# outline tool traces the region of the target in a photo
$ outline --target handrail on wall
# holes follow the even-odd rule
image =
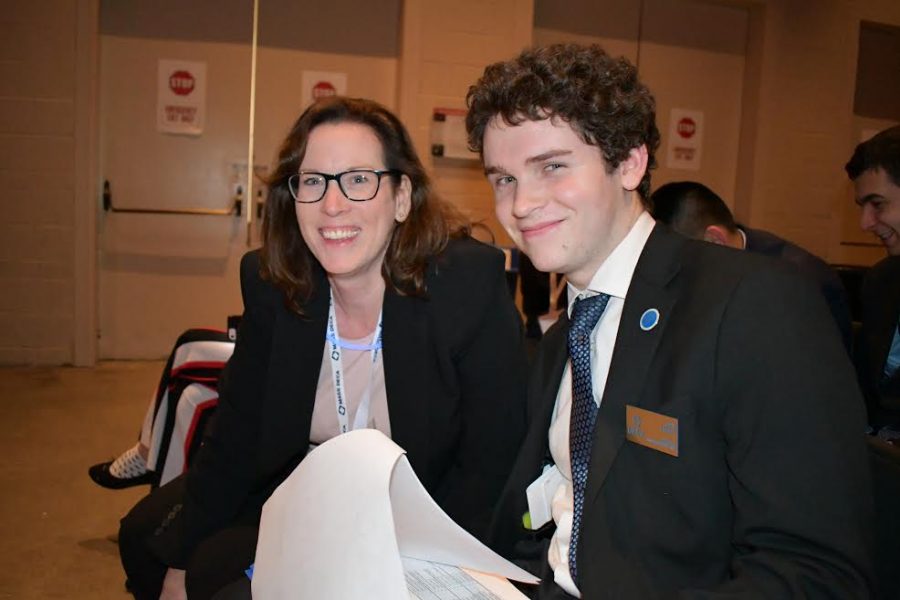
[[[201,208],[186,208],[174,209],[152,208],[118,208],[113,205],[112,200],[109,181],[104,181],[102,199],[104,211],[116,213],[149,214],[172,214],[195,215],[229,216],[231,215],[240,216],[241,212],[240,207],[240,201],[236,200],[234,206],[223,209]]]

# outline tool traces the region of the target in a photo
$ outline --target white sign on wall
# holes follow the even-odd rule
[[[471,152],[468,147],[467,131],[465,125],[466,109],[446,108],[434,108],[431,127],[431,155],[441,157],[478,160],[478,154]]]
[[[702,111],[673,108],[670,114],[666,163],[667,168],[694,170],[699,170],[701,165],[703,129],[703,118],[704,114]]]
[[[346,95],[347,85],[347,77],[346,73],[315,71],[303,71],[302,76],[302,97],[303,105],[305,106],[323,98],[337,95],[342,96]]]
[[[158,60],[158,76],[157,129],[162,133],[196,135],[202,134],[205,115],[206,63],[174,60]]]

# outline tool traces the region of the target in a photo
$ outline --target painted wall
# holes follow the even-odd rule
[[[856,245],[858,240],[869,244],[870,238],[857,232],[855,210],[847,208],[852,201],[852,187],[842,169],[859,139],[861,121],[853,116],[853,106],[859,21],[865,19],[900,25],[900,3],[882,0],[823,0],[812,4],[803,0],[773,0],[751,6],[751,22],[748,51],[748,67],[754,85],[745,88],[744,111],[749,117],[743,128],[736,202],[738,215],[753,226],[769,229],[792,240],[834,263],[871,264],[885,255],[881,247]]]
[[[145,202],[221,206],[229,200],[227,161],[246,155],[249,55],[247,30],[222,26],[221,17],[239,15],[222,1],[127,3],[104,0],[103,7],[126,11],[115,27],[100,19],[99,0],[49,0],[39,3],[15,1],[0,14],[0,182],[4,187],[0,249],[0,363],[92,363],[99,320],[101,357],[162,356],[181,328],[202,325],[221,326],[225,315],[239,310],[235,263],[246,247],[244,229],[225,217],[165,218],[99,214],[98,180],[111,178],[115,202],[137,206]],[[863,131],[891,124],[852,116],[859,19],[900,26],[900,3],[891,0],[736,0],[707,4],[722,12],[746,11],[748,24],[740,99],[721,103],[722,123],[731,123],[737,105],[740,115],[735,162],[728,157],[733,139],[716,147],[721,164],[707,175],[727,190],[734,162],[733,205],[739,218],[792,239],[832,261],[869,264],[884,254],[856,232],[856,215],[842,167]],[[466,88],[487,62],[511,55],[546,31],[571,31],[547,15],[563,16],[593,4],[594,20],[619,31],[573,31],[576,35],[605,38],[611,50],[628,54],[636,6],[624,0],[570,0],[562,12],[557,3],[526,0],[390,1],[375,7],[349,0],[328,3],[336,15],[382,10],[386,20],[368,17],[311,32],[304,30],[309,3],[264,1],[263,17],[278,21],[281,33],[260,52],[260,97],[257,160],[268,161],[280,136],[300,109],[291,87],[294,70],[328,68],[348,72],[351,93],[375,97],[398,109],[421,147],[428,147],[431,110],[436,106],[462,106]],[[162,139],[150,130],[157,58],[203,59],[209,64],[210,120],[203,139]],[[641,68],[662,103],[699,102],[669,70],[703,59],[714,71],[733,75],[739,67],[738,53],[712,51],[647,33],[642,34]],[[431,163],[442,193],[475,216],[493,217],[489,193],[475,163]],[[350,45],[365,35],[354,32],[353,26],[394,28],[370,37],[365,49]],[[153,26],[171,36],[134,34],[155,8],[160,17]],[[335,47],[294,47],[303,39],[329,40]],[[203,18],[174,20],[180,11],[198,7]],[[647,1],[644,6],[680,7],[691,3]],[[125,139],[108,135],[119,127]],[[190,36],[178,29],[193,23]],[[220,29],[232,37],[215,39]]]
[[[247,162],[249,109],[250,49],[244,44],[124,37],[104,35],[101,41],[101,174],[109,182],[116,207],[145,208],[227,208],[233,202],[234,164]],[[164,356],[179,333],[189,327],[224,328],[227,315],[242,312],[238,276],[239,261],[244,252],[259,245],[258,226],[253,227],[248,245],[245,219],[230,216],[153,215],[104,212],[99,221],[100,263],[100,358],[138,358]],[[270,166],[286,132],[308,102],[301,97],[302,72],[307,69],[346,72],[349,94],[370,97],[393,107],[396,82],[396,59],[321,53],[279,48],[259,48],[258,57],[254,164]],[[207,110],[205,131],[197,137],[162,134],[156,131],[156,76],[158,59],[204,61],[207,66]]]
[[[407,0],[404,5],[398,96],[399,115],[409,129],[414,142],[434,180],[437,193],[460,209],[473,220],[485,224],[492,232],[495,243],[506,245],[511,243],[494,216],[493,200],[477,156],[467,160],[432,158],[428,152],[430,146],[433,109],[438,108],[465,108],[465,95],[470,85],[476,81],[487,64],[510,57],[532,43],[533,16],[531,0],[460,0],[456,2],[435,2],[428,0]]]
[[[744,56],[749,18],[745,8],[670,0],[646,0],[642,15],[632,3],[615,2],[616,13],[624,16],[614,21],[601,18],[602,7],[594,3],[576,3],[572,10],[564,14],[546,8],[547,2],[537,2],[536,20],[562,29],[535,27],[535,44],[546,44],[558,42],[598,43],[614,56],[623,56],[638,66],[642,79],[652,91],[657,101],[657,124],[663,137],[656,156],[659,166],[652,178],[654,188],[671,181],[691,179],[703,182],[718,193],[729,205],[733,205],[738,155],[744,72]],[[677,169],[667,165],[666,156],[669,137],[670,112],[672,108],[702,111],[704,116],[702,156],[698,170]]]
[[[89,203],[93,193],[94,148],[90,146],[91,111],[84,109],[95,101],[91,81],[97,76],[92,64],[97,27],[95,1],[50,0],[39,3],[19,1],[4,4],[0,17],[0,180],[2,216],[0,223],[0,364],[57,364],[79,362],[83,354],[93,355],[91,334],[94,326],[93,268],[86,268],[93,259],[93,216]]]

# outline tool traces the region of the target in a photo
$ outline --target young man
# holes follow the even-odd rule
[[[856,203],[861,207],[860,227],[876,236],[884,246],[889,256],[900,256],[900,125],[881,131],[869,140],[858,145],[853,155],[845,167],[846,172],[854,184]]]
[[[870,422],[875,428],[888,427],[894,432],[890,437],[900,438],[900,214],[900,126],[895,126],[858,145],[845,170],[854,184],[856,203],[861,207],[860,226],[877,237],[884,246],[889,256],[877,264],[867,273],[862,292],[862,325],[855,354],[860,383],[866,398]]]
[[[598,47],[558,45],[523,52],[517,59],[489,66],[467,95],[469,144],[481,153],[501,224],[540,270],[565,273],[569,281],[569,310],[545,335],[533,372],[529,400],[531,427],[495,515],[494,542],[505,553],[523,558],[541,536],[522,527],[540,528],[540,504],[549,505],[551,538],[542,542],[536,568],[543,578],[538,598],[650,598],[682,592],[692,597],[767,598],[807,597],[864,598],[870,594],[868,537],[871,511],[861,403],[851,368],[818,291],[770,259],[686,239],[654,224],[644,205],[659,139],[653,98],[628,61],[612,59]],[[530,503],[525,489],[539,477]]]
[[[655,189],[650,198],[651,211],[654,218],[679,233],[688,237],[788,261],[803,275],[818,287],[832,314],[835,323],[839,328],[845,347],[850,352],[852,340],[851,316],[845,289],[836,272],[825,261],[793,243],[767,231],[745,227],[736,223],[730,210],[721,197],[703,184],[693,181],[678,181],[665,184]]]

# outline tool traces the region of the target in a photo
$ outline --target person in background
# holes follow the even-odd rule
[[[496,511],[492,534],[496,547],[542,575],[538,598],[869,598],[872,590],[870,551],[872,505],[863,430],[863,407],[849,360],[817,289],[782,262],[685,238],[655,223],[647,210],[650,175],[659,141],[653,97],[626,59],[614,59],[597,46],[557,45],[526,50],[515,59],[490,65],[467,94],[469,145],[481,154],[500,223],[538,269],[567,275],[569,306],[542,340],[529,388],[529,430]]]
[[[216,423],[187,474],[147,496],[122,521],[118,542],[130,589],[138,599],[207,598],[238,584],[248,596],[250,585],[243,572],[253,561],[261,507],[271,493],[303,459],[310,447],[351,429],[379,428],[406,450],[409,461],[428,492],[453,519],[477,537],[484,539],[490,515],[524,432],[524,359],[521,321],[506,286],[503,253],[468,237],[466,222],[434,196],[427,175],[401,122],[385,108],[369,100],[336,97],[315,103],[301,115],[282,144],[269,186],[262,249],[245,254],[240,266],[244,310],[235,349],[223,375]]]
[[[139,485],[159,486],[168,482],[186,469],[195,447],[195,437],[214,414],[218,396],[217,389],[219,377],[233,351],[234,343],[228,332],[200,328],[186,330],[177,339],[169,356],[144,418],[137,443],[112,460],[90,466],[88,474],[96,484],[109,489],[122,489]]]
[[[895,126],[881,132],[857,146],[845,169],[854,186],[855,200],[860,208],[860,227],[875,236],[884,247],[888,256],[870,269],[866,275],[862,288],[862,324],[855,353],[858,376],[867,403],[870,425],[884,437],[895,443],[900,442],[900,126]]]
[[[846,291],[838,275],[825,261],[800,247],[767,231],[745,227],[736,223],[731,212],[723,200],[705,185],[692,181],[679,181],[665,184],[654,191],[650,198],[651,211],[656,221],[667,225],[677,232],[688,237],[763,255],[787,261],[818,287],[829,308],[842,337],[845,347],[850,353],[852,340],[851,318]]]

